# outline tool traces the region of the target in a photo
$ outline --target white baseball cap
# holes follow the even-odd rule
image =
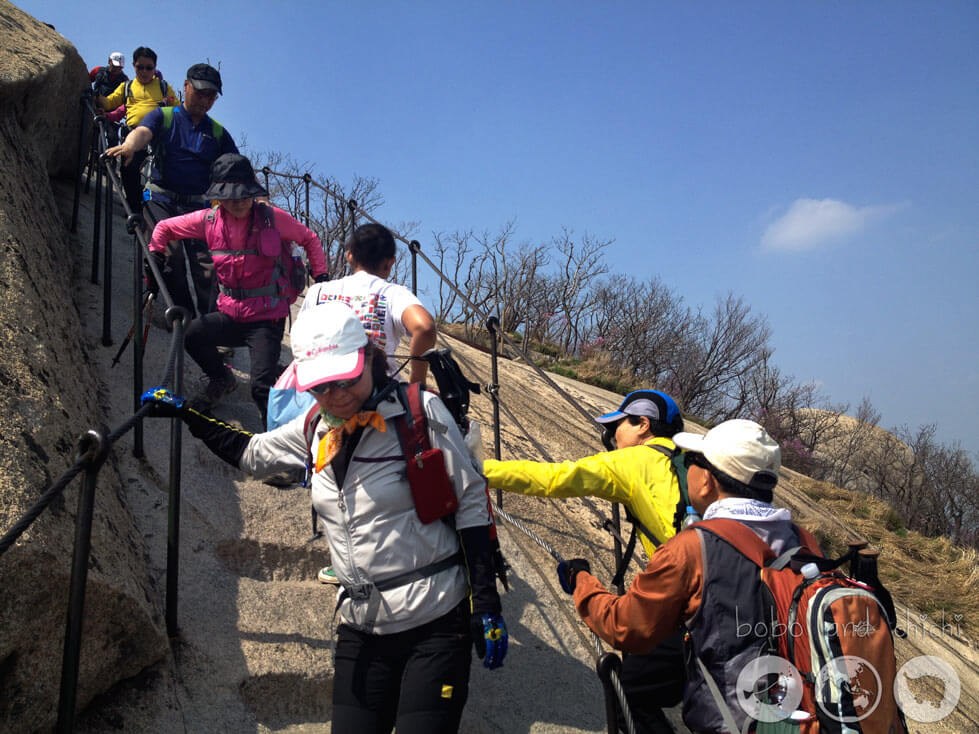
[[[302,391],[326,381],[347,379],[360,375],[364,366],[364,357],[367,335],[361,322],[353,310],[341,302],[328,302],[300,312],[293,325],[290,335],[296,373],[297,390]]]
[[[108,61],[111,66],[120,67],[124,66],[124,55],[120,52],[114,52],[110,54]]]
[[[770,491],[777,483],[780,466],[780,446],[757,422],[741,419],[734,419],[723,422],[712,429],[705,435],[683,432],[677,433],[672,439],[677,446],[688,451],[702,454],[712,466],[732,478],[754,489]]]

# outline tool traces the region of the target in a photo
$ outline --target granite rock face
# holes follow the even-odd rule
[[[80,118],[79,99],[88,82],[83,60],[64,37],[5,1],[0,0],[0,406],[0,532],[6,532],[75,459],[77,437],[105,421],[97,382],[81,334],[80,317],[71,295],[76,243],[70,241],[48,177],[71,174],[76,164]],[[81,480],[77,479],[0,560],[0,731],[27,731],[49,729],[56,716],[76,509]],[[102,471],[97,490],[78,695],[79,708],[121,679],[133,676],[167,654],[167,644],[159,611],[148,589],[144,546],[125,503],[124,490],[111,458]]]

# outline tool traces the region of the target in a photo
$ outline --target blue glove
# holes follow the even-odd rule
[[[500,615],[492,613],[483,613],[472,616],[472,633],[476,651],[479,658],[484,659],[484,667],[492,670],[502,666],[508,647],[508,634],[504,619]]]
[[[140,399],[140,404],[145,405],[149,404],[153,406],[149,414],[156,417],[177,417],[183,414],[186,406],[185,397],[175,395],[163,386],[157,386],[144,392]]]
[[[564,591],[569,594],[573,594],[576,584],[576,576],[579,571],[590,572],[590,565],[588,561],[584,559],[570,559],[572,560],[563,561],[558,564],[557,569],[558,578],[561,586]]]

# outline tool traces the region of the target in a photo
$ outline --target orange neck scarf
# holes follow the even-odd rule
[[[339,452],[345,437],[351,435],[360,426],[370,426],[382,433],[386,431],[386,423],[378,411],[360,411],[339,426],[330,429],[321,440],[318,448],[315,469],[318,474]]]

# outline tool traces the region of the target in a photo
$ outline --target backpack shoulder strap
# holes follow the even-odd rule
[[[172,128],[173,122],[174,107],[166,106],[161,108],[163,119],[163,130],[168,131]]]
[[[410,457],[424,452],[431,447],[427,431],[427,421],[421,402],[421,383],[411,383],[406,386],[399,383],[397,388],[399,400],[405,409],[405,413],[394,419],[405,456],[406,460]]]
[[[224,127],[216,120],[211,118],[212,134],[216,141],[220,141],[222,137],[224,132]]]
[[[271,206],[263,202],[257,202],[256,205],[257,212],[260,219],[261,229],[275,229],[274,222],[274,211]]]
[[[308,410],[305,417],[303,427],[303,432],[305,441],[307,457],[307,469],[312,465],[312,445],[316,430],[321,417],[318,404],[314,404]]]
[[[687,507],[690,506],[687,479],[687,472],[683,452],[678,448],[670,449],[665,446],[654,444],[646,444],[650,448],[667,456],[674,474],[677,479],[679,491],[679,497],[675,511],[673,521],[674,531],[679,532],[687,512]]]
[[[125,82],[124,93],[124,100],[127,105],[130,99],[133,99],[132,91],[132,80],[128,80]]]
[[[800,545],[814,555],[823,556],[823,554],[819,542],[812,533],[800,526],[795,525],[799,537]]]
[[[716,518],[711,520],[701,521],[691,526],[708,532],[722,539],[762,569],[775,557],[774,551],[755,533],[746,525],[736,520],[725,518]]]

